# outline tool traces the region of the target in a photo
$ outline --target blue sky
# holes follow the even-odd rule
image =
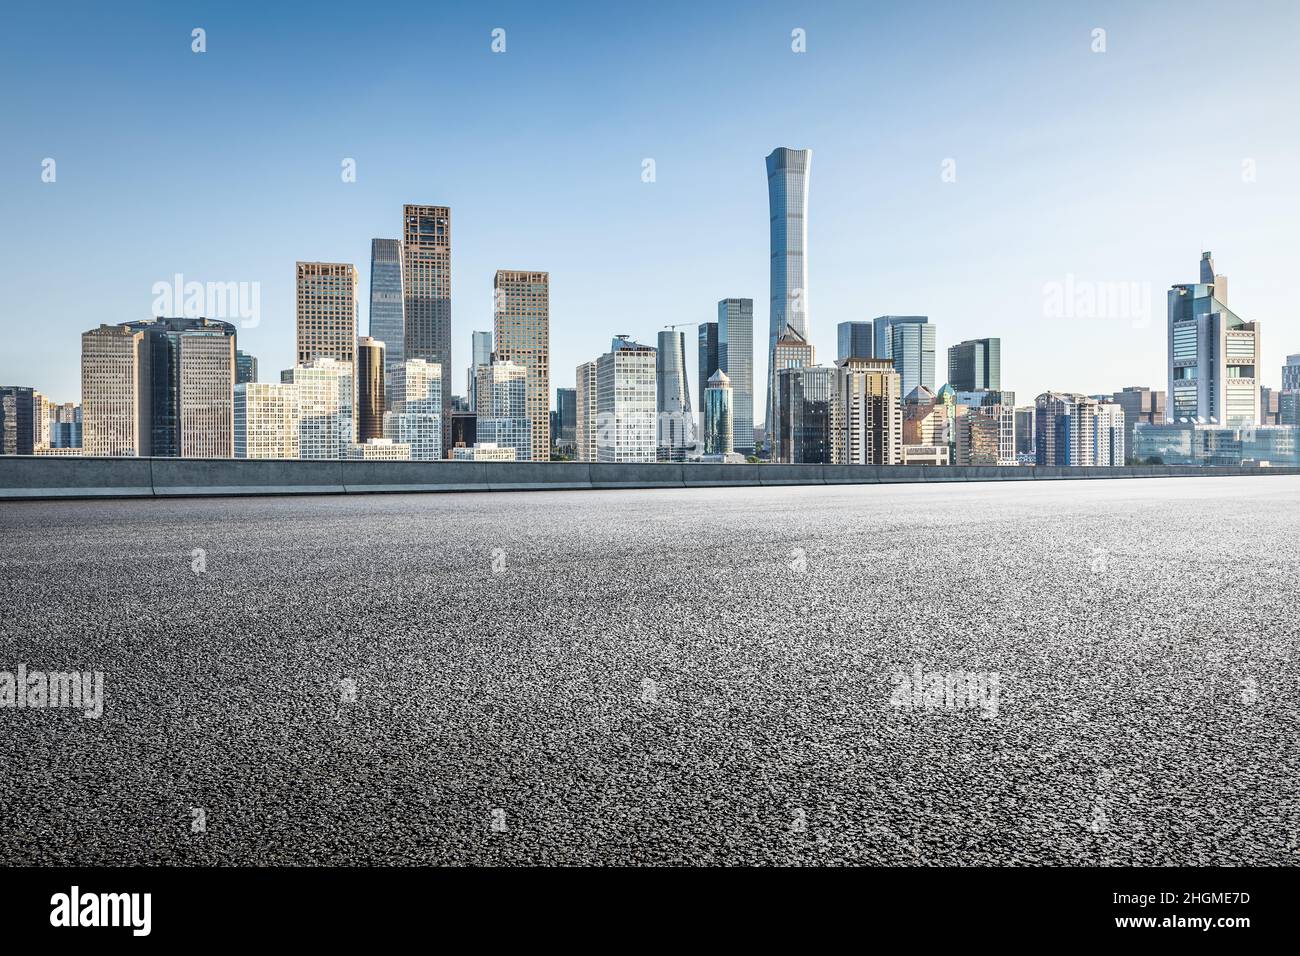
[[[5,265],[0,383],[34,385],[58,401],[78,398],[80,331],[150,315],[153,284],[182,272],[188,280],[261,282],[261,324],[239,335],[269,381],[292,362],[294,260],[353,261],[367,302],[370,237],[397,237],[403,201],[453,207],[453,389],[463,392],[471,330],[491,328],[491,283],[496,268],[540,269],[552,273],[552,386],[572,385],[575,366],[605,351],[614,332],[651,342],[664,324],[708,321],[726,295],[756,300],[756,382],[763,382],[768,292],[768,213],[763,158],[774,146],[812,147],[808,310],[819,359],[834,360],[836,322],[892,313],[927,313],[938,327],[942,379],[947,345],[977,335],[1002,337],[1004,383],[1024,403],[1047,388],[1098,393],[1134,383],[1164,387],[1165,289],[1196,278],[1200,250],[1213,249],[1238,314],[1263,321],[1263,384],[1278,385],[1284,355],[1300,351],[1294,278],[1300,247],[1300,75],[1294,48],[1300,12],[1296,3],[862,3],[387,4],[94,4],[15,7],[0,38],[0,259]],[[1049,315],[1046,289],[1069,278],[1095,289],[1136,283],[1149,313]],[[207,53],[191,53],[191,28],[207,29]],[[57,182],[40,182],[43,158],[57,160]],[[491,53],[491,30],[506,29],[506,53]],[[357,182],[341,182],[340,162],[356,159]],[[806,30],[807,52],[791,52],[792,29]],[[641,182],[642,159],[656,160],[656,182]],[[955,159],[956,182],[942,180],[943,160]],[[1105,29],[1106,52],[1093,53],[1095,28]]]

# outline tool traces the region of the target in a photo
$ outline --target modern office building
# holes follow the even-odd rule
[[[948,382],[957,392],[970,391],[1001,391],[1000,338],[982,338],[961,342],[948,348]]]
[[[597,411],[598,381],[598,361],[589,361],[578,366],[576,372],[576,412],[575,435],[577,450],[577,461],[598,461],[597,436],[598,432]]]
[[[494,352],[494,359],[488,366],[480,367],[477,388],[478,403],[476,430],[477,443],[485,442],[515,449],[518,461],[534,460],[532,444],[535,433],[528,386],[528,370],[523,366],[507,360],[501,360]]]
[[[37,427],[36,391],[30,387],[10,386],[0,386],[0,455],[32,455],[39,443],[36,439]]]
[[[1142,424],[1137,427],[1134,457],[1138,462],[1171,465],[1203,466],[1207,465],[1236,466],[1247,464],[1294,467],[1300,467],[1300,427],[1292,425],[1264,426],[1231,426],[1185,423]]]
[[[718,325],[716,321],[699,323],[697,343],[698,407],[703,414],[707,384],[715,371],[719,370]]]
[[[936,389],[935,368],[936,327],[930,324],[926,316],[882,316],[873,320],[873,334],[876,359],[889,359],[900,376],[904,395],[919,385],[923,385],[932,390]]]
[[[179,342],[178,365],[179,455],[185,458],[231,458],[234,450],[235,329],[224,322],[184,328],[177,337]]]
[[[656,460],[656,349],[629,340],[621,335],[612,343],[611,351],[597,359],[597,461],[604,463],[639,462],[652,462]]]
[[[300,457],[300,428],[298,402],[298,388],[294,384],[249,382],[237,384],[234,391],[234,444],[233,453],[235,458],[278,459],[296,459]]]
[[[411,459],[411,449],[409,445],[393,441],[392,439],[380,437],[370,439],[362,443],[352,443],[347,446],[345,457],[349,459],[361,460],[403,461]]]
[[[157,457],[229,457],[233,452],[233,387],[236,376],[236,327],[229,322],[204,318],[159,317],[122,324],[131,331],[143,333],[141,362],[148,421],[148,454]],[[202,433],[202,420],[209,417],[220,434],[210,442]],[[189,448],[184,447],[185,420],[189,420]],[[184,381],[183,369],[188,369],[190,381]]]
[[[685,353],[685,334],[674,329],[659,331],[657,338],[656,363],[656,456],[658,461],[684,461],[695,442],[695,429],[689,394],[689,386]]]
[[[1282,391],[1300,391],[1300,353],[1287,356],[1286,364],[1282,367]]]
[[[456,461],[516,461],[516,448],[499,446],[493,443],[477,443],[472,446],[453,448],[451,458]]]
[[[351,364],[354,360],[354,352],[357,335],[357,272],[351,263],[303,262],[296,262],[296,312],[297,332],[296,365],[303,366],[318,358],[328,358]]]
[[[900,464],[903,444],[903,407],[900,377],[889,359],[867,359],[851,358],[836,363],[840,373],[837,399],[843,434],[835,464]]]
[[[998,405],[1015,406],[1015,392],[1008,390],[953,390],[956,404],[972,407],[985,407]],[[954,388],[950,383],[943,387]]]
[[[837,362],[850,358],[874,358],[874,349],[872,321],[846,321],[837,324]]]
[[[1279,392],[1279,425],[1300,425],[1300,389],[1290,389]]]
[[[727,374],[732,386],[733,406],[733,451],[747,455],[753,453],[755,445],[754,430],[754,383],[753,300],[748,298],[728,298],[719,301],[717,313],[718,367]]]
[[[806,340],[810,339],[810,320],[808,304],[807,227],[809,180],[812,150],[778,147],[766,157],[769,203],[770,233],[770,298],[768,351],[769,371],[772,367],[771,357],[778,342],[790,328]],[[775,430],[775,376],[770,370],[768,377],[766,424],[770,443]],[[732,382],[737,397],[737,434],[741,433],[740,418],[744,413],[740,394],[744,388],[733,369],[723,365]],[[737,445],[750,445],[752,441],[747,437]]]
[[[149,368],[149,354],[145,341],[145,333],[124,325],[103,325],[82,334],[81,387],[83,418],[83,453],[88,456],[110,456],[115,457],[148,456],[151,452],[151,414]]]
[[[532,425],[532,461],[548,461],[550,457],[549,296],[549,274],[545,272],[497,270],[494,282],[494,353],[498,361],[511,362],[526,369],[527,412]]]
[[[958,405],[953,430],[955,455],[951,460],[958,465],[989,466],[1013,466],[1017,464],[1015,436],[1015,409],[1010,406],[970,406]]]
[[[1260,425],[1281,425],[1281,391],[1263,386],[1260,389]]]
[[[1123,408],[1115,402],[1101,402],[1094,398],[1078,394],[1048,392],[1037,396],[1035,415],[1035,438],[1036,464],[1044,466],[1122,466],[1125,462],[1125,421]]]
[[[403,208],[403,289],[405,336],[403,359],[420,358],[441,365],[443,447],[450,447],[451,381],[451,217],[449,207],[407,204]]]
[[[831,464],[838,462],[841,437],[840,407],[837,401],[840,370],[834,366],[792,365],[777,370],[778,422],[773,460],[786,463]]]
[[[573,444],[576,440],[576,424],[577,400],[575,388],[557,388],[555,418],[556,425],[555,438],[555,444]]]
[[[240,350],[236,350],[236,384],[253,383],[258,382],[258,363],[257,358]]]
[[[54,449],[82,448],[82,410],[80,404],[69,402],[60,404],[50,403],[47,409],[49,417],[49,448]]]
[[[786,334],[776,344],[771,356],[775,376],[787,369],[808,367],[816,364],[815,347],[798,333],[788,329]]]
[[[372,238],[370,273],[370,298],[368,328],[369,337],[385,344],[385,361],[389,368],[400,366],[404,360],[405,333],[401,243],[398,239]]]
[[[398,366],[390,366],[392,379],[387,390],[391,398],[391,406],[383,413],[384,435],[395,443],[409,446],[411,460],[437,460],[443,457],[442,389],[441,384],[442,366],[422,359],[408,359]],[[473,444],[474,437],[471,433],[468,443]],[[466,413],[472,419],[474,413]]]
[[[927,446],[942,445],[949,448],[953,441],[948,406],[931,390],[923,386],[917,386],[904,397],[903,408],[902,441],[906,446]]]
[[[1015,448],[1017,463],[1027,465],[1033,465],[1036,461],[1035,446],[1035,418],[1036,410],[1035,406],[1015,407]]]
[[[1202,254],[1200,283],[1175,285],[1168,293],[1168,416],[1172,421],[1240,426],[1257,424],[1260,419],[1259,397],[1260,323],[1244,321],[1227,307],[1227,277],[1215,274],[1211,252]]]
[[[945,466],[951,463],[949,446],[945,444],[941,445],[909,445],[905,444],[902,449],[900,464],[907,465]]]
[[[477,415],[471,411],[455,411],[452,415],[452,449],[459,448],[472,448],[477,442]]]
[[[384,342],[368,336],[358,339],[356,347],[356,418],[355,441],[361,443],[384,437],[386,351]]]
[[[468,372],[468,384],[467,391],[468,409],[473,412],[477,407],[477,369],[481,366],[485,366],[491,363],[493,340],[491,331],[473,331],[471,342],[471,362]]]
[[[725,372],[717,368],[707,381],[704,395],[703,454],[708,455],[725,455],[733,453],[733,397],[729,379]]]
[[[313,359],[304,366],[298,366],[291,370],[290,377],[297,390],[299,406],[299,452],[302,459],[339,459],[345,457],[354,437],[353,365],[326,357]]]

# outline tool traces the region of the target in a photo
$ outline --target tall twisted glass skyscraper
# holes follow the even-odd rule
[[[769,446],[775,433],[776,411],[775,379],[771,360],[777,343],[784,335],[787,325],[807,340],[809,333],[807,262],[806,258],[808,182],[812,151],[777,147],[766,158],[770,219],[770,279],[769,362],[766,422]],[[735,388],[735,377],[729,370]]]

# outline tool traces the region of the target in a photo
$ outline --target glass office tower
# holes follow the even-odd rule
[[[371,338],[385,344],[385,361],[390,368],[401,365],[404,360],[404,341],[405,337],[403,307],[401,265],[401,242],[396,239],[373,238],[370,279],[370,306],[368,331]]]
[[[778,147],[766,157],[769,200],[770,232],[770,297],[768,354],[770,359],[778,341],[785,335],[787,326],[808,340],[810,329],[808,302],[807,242],[807,216],[809,175],[812,151]],[[775,431],[776,413],[775,377],[769,361],[765,421],[770,446]],[[730,376],[738,399],[741,386],[731,369],[723,366]],[[736,410],[738,430],[742,407],[738,400]],[[744,444],[752,448],[753,441],[750,437]]]
[[[841,361],[850,358],[874,358],[874,348],[872,336],[872,323],[868,321],[848,321],[837,324],[837,360]]]
[[[948,351],[948,382],[957,392],[972,391],[997,391],[1001,389],[1000,359],[1000,338],[984,338],[964,341],[950,347]]]
[[[718,367],[727,374],[732,388],[733,408],[733,450],[750,456],[754,450],[753,323],[753,300],[746,298],[728,298],[718,302]]]

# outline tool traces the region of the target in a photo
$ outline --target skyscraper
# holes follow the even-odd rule
[[[257,358],[240,350],[236,350],[235,356],[236,366],[236,384],[253,383],[258,382],[258,363]]]
[[[698,377],[698,407],[704,412],[705,392],[710,378],[719,368],[718,335],[718,325],[716,321],[709,321],[698,324],[697,351]]]
[[[476,411],[477,407],[476,389],[477,385],[477,368],[490,364],[493,348],[492,331],[473,331],[471,345],[471,362],[468,372],[467,401],[469,411]]]
[[[656,404],[656,349],[620,337],[611,345],[611,351],[597,359],[597,461],[602,462],[652,462],[656,460],[655,432]]]
[[[494,281],[494,352],[498,361],[512,362],[527,370],[527,416],[532,422],[532,461],[548,461],[550,457],[549,304],[549,274],[545,272],[497,270]],[[494,441],[481,434],[480,441]],[[520,454],[520,460],[527,460],[527,455]]]
[[[357,273],[351,263],[300,262],[296,262],[297,365],[305,365],[316,358],[331,358],[352,364],[357,335],[356,322]]]
[[[725,372],[718,369],[713,372],[706,384],[704,403],[704,420],[703,453],[707,455],[725,455],[733,452],[732,399],[732,391],[729,379]]]
[[[403,288],[405,335],[403,359],[420,358],[441,365],[443,448],[450,447],[451,389],[451,236],[450,209],[446,207],[406,204],[403,209]]]
[[[33,455],[36,443],[35,439],[36,427],[35,390],[29,387],[3,386],[0,390],[0,455]]]
[[[656,357],[657,427],[657,459],[663,461],[681,461],[685,459],[688,445],[694,442],[694,425],[691,410],[685,352],[685,334],[673,329],[658,332]]]
[[[727,298],[718,302],[718,367],[726,373],[731,383],[733,403],[733,451],[747,455],[752,454],[754,450],[753,300],[748,298]]]
[[[528,370],[523,366],[495,355],[490,365],[479,367],[477,389],[478,405],[476,425],[476,441],[515,449],[517,461],[534,460],[532,443],[536,430],[531,414],[532,409]]]
[[[872,321],[845,321],[837,325],[837,360],[842,361],[849,358],[874,358],[874,346],[872,336]]]
[[[103,325],[82,334],[81,383],[83,418],[83,453],[87,456],[150,456],[150,401],[148,352],[145,346],[145,333],[123,325]]]
[[[575,438],[577,449],[577,461],[596,461],[598,453],[597,438],[598,427],[597,416],[597,396],[598,390],[597,361],[589,361],[578,366],[576,372],[576,409]]]
[[[836,400],[839,404],[839,413],[843,437],[838,450],[838,463],[890,465],[901,463],[903,440],[903,414],[899,375],[889,360],[852,358],[836,363],[840,373]]]
[[[179,411],[179,455],[186,458],[229,458],[233,456],[234,429],[235,335],[233,327],[224,322],[183,328],[178,335],[179,347],[178,407]]]
[[[353,396],[353,365],[327,357],[312,359],[306,366],[296,366],[290,373],[291,382],[296,386],[299,405],[299,439],[300,457],[304,459],[337,459],[346,457],[348,446],[353,443],[354,427]]]
[[[875,359],[891,359],[901,378],[903,394],[907,394],[920,384],[933,391],[936,387],[935,364],[936,330],[924,316],[883,316],[873,320]]]
[[[1001,389],[1000,359],[1000,338],[985,338],[964,341],[948,349],[948,382],[955,391],[997,391]]]
[[[1260,323],[1243,320],[1227,308],[1227,277],[1215,274],[1211,252],[1204,252],[1200,263],[1201,282],[1173,286],[1168,293],[1168,414],[1174,422],[1201,422],[1239,426],[1258,424],[1260,417],[1258,371],[1260,355]]]
[[[372,337],[363,337],[358,340],[356,348],[356,419],[355,442],[362,445],[373,438],[384,438],[385,389],[386,372],[385,343]]]
[[[807,219],[809,176],[812,154],[810,149],[797,150],[779,146],[766,157],[769,201],[770,247],[769,368],[765,419],[769,446],[773,444],[775,413],[775,378],[771,359],[777,343],[789,327],[808,340],[810,332],[808,300],[807,241]],[[738,387],[733,372],[724,366],[733,381],[733,388]],[[738,401],[737,418],[744,412]],[[752,439],[746,439],[743,445],[752,447]]]
[[[396,239],[372,238],[370,281],[370,303],[368,329],[369,338],[385,343],[385,361],[389,369],[401,365],[404,360],[404,308],[402,290],[402,269],[401,242]]]
[[[799,365],[779,369],[777,375],[778,403],[778,428],[773,460],[786,463],[832,464],[839,459],[837,446],[840,441],[839,408],[836,402],[840,370],[830,366]]]
[[[1282,370],[1282,390],[1287,391],[1300,390],[1300,354],[1288,355]]]
[[[773,371],[777,376],[786,369],[808,367],[816,364],[815,349],[802,335],[787,328],[786,334],[777,342],[772,354]]]
[[[1125,462],[1125,421],[1123,408],[1115,402],[1100,402],[1094,398],[1078,394],[1046,392],[1037,396],[1035,414],[1035,444],[1037,464],[1045,466],[1122,466]]]
[[[422,359],[408,359],[399,366],[392,367],[392,377],[388,390],[393,405],[384,413],[384,435],[395,442],[409,445],[411,460],[436,460],[443,457],[442,435],[442,411],[441,366]],[[474,438],[471,432],[468,444],[473,444]]]
[[[577,401],[575,388],[556,388],[556,417],[558,432],[557,442],[571,443],[575,441],[576,433],[576,413]]]

